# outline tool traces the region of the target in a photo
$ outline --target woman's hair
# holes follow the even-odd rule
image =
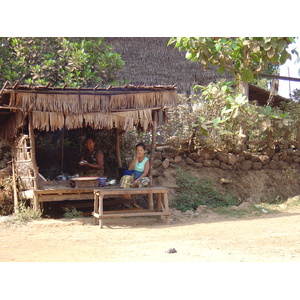
[[[85,142],[89,139],[93,140],[95,143],[95,139],[91,136],[87,136],[84,141]]]
[[[144,143],[138,143],[136,146],[136,150],[137,148],[137,147],[141,146],[145,151],[146,149],[146,147]]]

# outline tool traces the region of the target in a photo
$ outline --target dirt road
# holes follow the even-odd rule
[[[221,217],[216,214],[203,214],[192,218],[172,219],[169,226],[165,222],[157,223],[155,218],[125,218],[105,220],[103,230],[92,224],[92,218],[72,219],[46,219],[30,222],[25,225],[10,225],[0,224],[0,262],[7,262],[300,262],[300,209],[280,213],[253,217],[236,218],[230,217]],[[172,247],[178,252],[172,253],[165,252]]]

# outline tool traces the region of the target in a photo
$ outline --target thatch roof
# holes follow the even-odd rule
[[[120,128],[125,131],[127,131],[138,125],[142,130],[146,131],[150,129],[153,123],[152,116],[152,111],[159,110],[165,111],[167,106],[175,104],[177,94],[175,86],[141,86],[127,85],[123,87],[110,87],[106,89],[94,88],[53,88],[49,87],[9,86],[6,84],[0,92],[0,138],[5,139],[11,138],[16,134],[16,130],[23,125],[25,118],[28,113],[32,113],[33,127],[39,130],[52,131],[66,127],[68,129],[74,129],[86,126],[90,126],[94,129],[110,128]]]
[[[270,91],[268,91],[255,85],[249,84],[249,100],[252,101],[258,101],[256,102],[260,105],[267,105],[269,101],[270,97]],[[273,95],[272,98],[270,105],[273,106],[281,106],[281,105],[290,101],[290,99],[285,98],[279,95]]]
[[[179,52],[173,45],[167,46],[167,44],[170,39],[169,37],[107,37],[103,40],[106,44],[114,46],[114,51],[120,54],[126,65],[118,73],[117,80],[127,80],[132,84],[144,84],[148,85],[161,84],[165,85],[176,84],[179,93],[186,94],[194,94],[193,87],[198,84],[202,85],[206,85],[211,82],[215,82],[225,78],[229,81],[233,79],[233,75],[225,71],[222,75],[218,74],[218,68],[209,66],[204,70],[200,62],[193,62],[185,58],[185,51]]]

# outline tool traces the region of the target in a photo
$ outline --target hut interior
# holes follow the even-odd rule
[[[177,90],[175,86],[142,86],[126,85],[122,87],[94,88],[56,88],[48,86],[31,86],[11,85],[6,82],[0,92],[0,139],[4,140],[12,146],[12,161],[14,184],[14,193],[15,211],[18,211],[18,199],[22,197],[29,198],[34,209],[39,209],[43,201],[54,199],[50,201],[79,200],[93,199],[92,189],[73,189],[65,182],[61,182],[53,187],[52,182],[48,183],[46,177],[51,179],[57,174],[57,170],[75,172],[71,164],[77,157],[78,153],[70,150],[64,143],[71,136],[75,145],[74,149],[79,151],[82,138],[91,132],[101,140],[102,150],[107,151],[109,157],[109,151],[115,151],[115,159],[111,162],[108,158],[107,163],[122,168],[122,160],[119,147],[120,135],[133,129],[152,133],[152,142],[150,152],[150,166],[153,161],[156,139],[156,131],[159,120],[167,122],[167,107],[176,103]],[[107,176],[116,176],[115,171]],[[116,146],[107,145],[108,141]],[[61,188],[67,191],[61,193]],[[48,139],[43,138],[48,134]],[[49,145],[45,145],[46,139]]]

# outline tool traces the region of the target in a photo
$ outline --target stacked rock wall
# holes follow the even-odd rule
[[[206,149],[202,149],[196,152],[188,153],[180,153],[180,151],[168,146],[157,147],[154,160],[153,168],[154,170],[153,175],[156,175],[157,171],[166,169],[170,167],[175,168],[178,163],[184,162],[188,165],[198,168],[204,168],[208,167],[213,168],[219,168],[223,170],[241,170],[245,171],[265,169],[282,170],[288,167],[292,167],[296,169],[300,169],[300,150],[291,150],[293,149],[284,150],[279,153],[275,153],[275,151],[267,151],[263,154],[255,154],[245,151],[239,154],[225,153],[217,151],[213,151]]]

